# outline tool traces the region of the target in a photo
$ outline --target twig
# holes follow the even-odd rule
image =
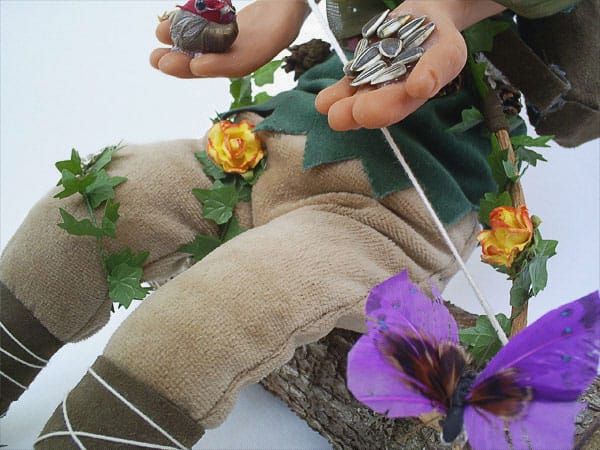
[[[509,128],[509,124],[503,112],[500,100],[496,92],[490,89],[484,99],[484,114],[488,128],[495,134],[501,149],[508,152],[508,159],[515,167],[515,176],[518,172],[514,149],[510,139]],[[528,302],[518,308],[513,306],[511,315],[512,319],[512,324],[510,336],[511,338],[527,326],[527,322]],[[513,202],[515,208],[526,205],[525,197],[521,183],[518,179],[515,183],[511,183],[508,190]]]

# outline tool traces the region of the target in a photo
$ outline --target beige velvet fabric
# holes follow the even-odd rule
[[[216,228],[201,218],[201,206],[191,194],[193,187],[205,187],[209,184],[193,154],[199,147],[198,141],[181,141],[141,146],[126,146],[110,166],[111,174],[128,176],[129,180],[116,189],[122,215],[117,232],[120,238],[110,246],[130,245],[136,252],[148,248],[152,254],[144,275],[164,285],[141,304],[113,335],[103,355],[118,368],[165,397],[205,428],[219,425],[230,410],[241,386],[256,382],[289,359],[297,346],[320,339],[337,326],[363,330],[363,304],[370,288],[406,268],[413,280],[427,289],[431,280],[442,289],[457,267],[413,189],[405,190],[380,200],[372,199],[370,186],[358,160],[332,164],[301,172],[305,137],[261,133],[267,149],[268,168],[253,189],[252,205],[246,204],[237,212],[242,225],[254,228],[233,239],[187,270],[187,257],[175,251],[198,232],[215,234]],[[64,341],[76,339],[93,332],[108,316],[109,305],[93,241],[69,236],[56,226],[59,206],[83,216],[83,211],[71,200],[59,201],[46,198],[35,208],[3,254],[0,278],[51,332]],[[474,213],[453,225],[449,231],[460,252],[466,257],[475,247],[474,237],[479,227]],[[249,116],[250,121],[259,122],[259,116]]]

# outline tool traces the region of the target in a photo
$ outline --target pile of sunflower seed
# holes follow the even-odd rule
[[[413,64],[423,55],[425,50],[420,45],[431,35],[436,25],[432,22],[425,23],[427,16],[414,18],[410,15],[402,15],[398,17],[388,18],[390,9],[374,17],[362,27],[362,38],[358,43],[352,60],[348,62],[344,68],[344,74],[353,79],[350,86],[358,86],[366,84],[376,85],[396,80],[407,73],[407,65]]]

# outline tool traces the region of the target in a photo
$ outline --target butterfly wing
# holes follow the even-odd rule
[[[465,413],[465,427],[473,448],[484,448],[492,443],[506,443],[505,422],[514,448],[570,448],[573,444],[574,420],[576,414],[585,406],[576,400],[596,376],[600,352],[600,297],[596,292],[591,294],[548,313],[514,337],[490,362],[475,381],[468,399],[469,405]]]
[[[420,382],[410,378],[395,367],[380,353],[378,342],[383,338],[381,334],[372,331],[367,335],[362,336],[356,343],[348,354],[347,381],[348,388],[359,401],[378,413],[385,414],[389,417],[415,417],[421,414],[428,413],[435,409],[441,412],[445,412],[445,406],[425,396],[417,389],[411,387],[411,382]]]
[[[374,287],[370,292],[367,300],[365,309],[367,317],[374,318],[378,320],[387,320],[388,317],[396,322],[406,320],[406,324],[412,324],[415,330],[422,332],[437,342],[448,341],[458,343],[458,335],[456,322],[443,303],[436,289],[432,289],[435,297],[434,302],[409,280],[408,272],[405,270]]]
[[[453,385],[452,377],[458,377],[464,361],[456,348],[451,345],[457,341],[456,322],[439,300],[432,301],[409,281],[407,272],[403,271],[372,289],[366,303],[368,333],[359,339],[348,355],[348,387],[357,399],[379,413],[385,413],[390,417],[408,417],[430,412],[434,409],[445,413],[447,393],[439,386]],[[441,340],[448,342],[447,351],[439,352],[435,344]],[[439,376],[439,372],[447,372],[449,376],[437,383],[431,379]]]

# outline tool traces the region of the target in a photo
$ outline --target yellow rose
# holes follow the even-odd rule
[[[510,268],[516,257],[531,241],[533,233],[533,225],[526,207],[522,206],[516,209],[512,207],[503,206],[494,209],[490,214],[490,221],[491,229],[482,231],[477,235],[477,239],[480,243],[482,247],[482,261],[493,265],[504,266]]]
[[[237,124],[229,121],[222,120],[214,124],[210,129],[208,133],[208,142],[206,151],[211,160],[226,172],[243,174],[254,168],[261,161],[265,154],[260,140],[253,132],[254,126],[244,120]]]

